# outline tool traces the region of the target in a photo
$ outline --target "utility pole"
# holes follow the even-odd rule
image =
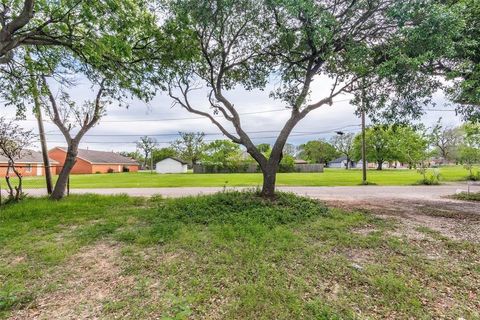
[[[154,149],[152,147],[151,151],[150,164],[151,174],[153,174],[153,153]]]
[[[48,155],[48,150],[47,146],[42,114],[41,105],[39,98],[39,93],[36,80],[33,74],[32,61],[29,53],[27,50],[26,60],[30,75],[30,81],[31,91],[34,103],[34,113],[37,120],[39,133],[39,137],[41,145],[44,168],[46,181],[47,193],[50,195],[53,189],[52,184],[51,168]]]
[[[366,104],[365,93],[364,83],[363,81],[362,90],[362,96],[361,115],[362,137],[362,184],[367,184],[367,173],[366,154],[366,149],[365,128],[365,102]]]

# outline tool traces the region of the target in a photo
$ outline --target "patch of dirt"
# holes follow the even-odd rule
[[[372,213],[381,218],[387,219],[393,218],[400,223],[400,227],[391,233],[396,236],[406,236],[411,239],[422,240],[430,236],[424,232],[418,230],[422,228],[427,228],[433,230],[450,239],[480,243],[480,205],[477,203],[449,200],[445,199],[437,200],[396,200],[384,200],[380,201],[376,200],[328,201],[327,205],[347,210],[364,210]],[[367,230],[359,230],[359,232],[372,232]]]
[[[374,226],[370,225],[366,225],[358,228],[353,229],[352,232],[361,235],[366,236],[374,232],[378,231]]]
[[[374,251],[367,249],[360,249],[356,248],[358,249],[352,249],[347,252],[346,253],[346,257],[354,263],[361,265],[367,264],[376,261],[376,254]]]
[[[66,281],[56,290],[42,295],[25,308],[13,313],[10,319],[96,319],[101,315],[103,301],[113,298],[116,288],[129,282],[133,283],[133,279],[127,278],[121,274],[120,266],[116,263],[119,256],[119,247],[108,243],[100,243],[86,248],[75,255],[44,281],[47,285],[50,279],[55,279],[65,274]]]

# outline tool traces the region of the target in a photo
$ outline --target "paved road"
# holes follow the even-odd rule
[[[446,200],[444,197],[458,192],[467,190],[467,183],[461,184],[453,184],[437,186],[350,186],[346,187],[342,186],[336,187],[278,187],[279,190],[285,191],[307,196],[318,199],[327,200],[358,200],[381,199],[430,200]],[[75,194],[93,193],[106,195],[121,194],[127,194],[133,196],[150,196],[158,194],[167,197],[178,197],[194,195],[211,194],[224,190],[220,187],[179,187],[177,188],[121,188],[99,189],[72,189],[70,193]],[[45,190],[41,189],[30,189],[25,192],[32,196],[41,196],[45,195]],[[471,185],[469,189],[473,192],[480,192],[480,185]],[[237,187],[239,188],[228,188],[228,190],[240,190],[245,188]]]

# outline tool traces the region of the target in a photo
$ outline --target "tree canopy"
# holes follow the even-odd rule
[[[328,162],[336,158],[339,154],[339,153],[332,144],[322,140],[313,140],[305,143],[299,146],[299,157],[312,163],[322,163],[326,165]]]
[[[187,44],[189,54],[177,60],[169,85],[169,93],[176,103],[190,112],[206,117],[234,142],[243,145],[260,166],[264,175],[263,195],[273,195],[276,175],[286,141],[295,126],[312,111],[326,105],[331,105],[335,97],[345,93],[354,93],[358,104],[362,92],[367,88],[368,113],[372,118],[379,117],[400,121],[422,114],[422,107],[441,84],[426,67],[432,60],[443,55],[462,27],[453,13],[441,11],[436,1],[385,1],[357,0],[337,1],[330,0],[314,1],[273,0],[263,1],[243,0],[239,1],[219,0],[177,0],[171,6],[168,20],[178,29],[177,43]],[[227,94],[229,90],[242,85],[246,90],[263,89],[272,78],[277,82],[270,96],[281,101],[291,111],[267,157],[256,147],[242,125],[238,109],[242,107]],[[191,100],[191,93],[202,85],[208,88],[207,99],[211,110],[203,110],[199,102]],[[312,84],[321,80],[325,95],[317,99],[311,98]],[[222,115],[223,121],[218,120],[214,115]]]

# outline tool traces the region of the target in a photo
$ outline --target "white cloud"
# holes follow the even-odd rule
[[[138,100],[132,100],[129,104],[129,108],[123,108],[114,105],[108,107],[107,116],[85,136],[81,148],[118,151],[135,149],[135,142],[139,137],[144,135],[155,136],[162,146],[166,146],[169,142],[174,140],[178,131],[202,131],[208,134],[207,139],[223,138],[220,132],[208,119],[190,119],[199,117],[177,106],[172,107],[172,100],[164,94],[159,94],[148,104]],[[288,110],[278,111],[283,105],[280,101],[269,98],[268,91],[246,91],[239,88],[226,93],[241,113],[247,113],[270,110],[277,110],[273,112],[242,115],[242,124],[247,132],[270,131],[278,131],[251,134],[255,143],[265,142],[273,144],[276,135],[288,117]],[[309,140],[320,138],[328,138],[334,134],[334,130],[339,129],[350,132],[358,132],[360,121],[354,114],[355,108],[348,103],[349,96],[338,96],[332,106],[323,106],[311,113],[298,124],[289,140],[290,143],[299,144]],[[442,112],[428,111],[420,121],[428,126],[436,122],[439,117],[443,117],[443,122],[449,125],[456,125],[460,123],[460,119],[452,112]],[[92,99],[95,93],[87,83],[80,83],[70,90],[73,100],[80,102],[86,99]],[[64,145],[63,138],[57,128],[51,123],[46,123],[45,127],[48,134],[48,146]],[[312,100],[319,99],[330,91],[329,83],[320,79],[315,79],[312,91]],[[205,91],[199,91],[191,101],[206,111],[209,104],[205,98]],[[452,109],[443,95],[437,93],[435,100],[439,109]],[[36,123],[30,113],[27,118],[34,121],[21,121],[23,127],[36,130]],[[4,108],[0,105],[0,115],[13,118],[16,110]],[[310,132],[316,133],[309,135],[303,134]]]

